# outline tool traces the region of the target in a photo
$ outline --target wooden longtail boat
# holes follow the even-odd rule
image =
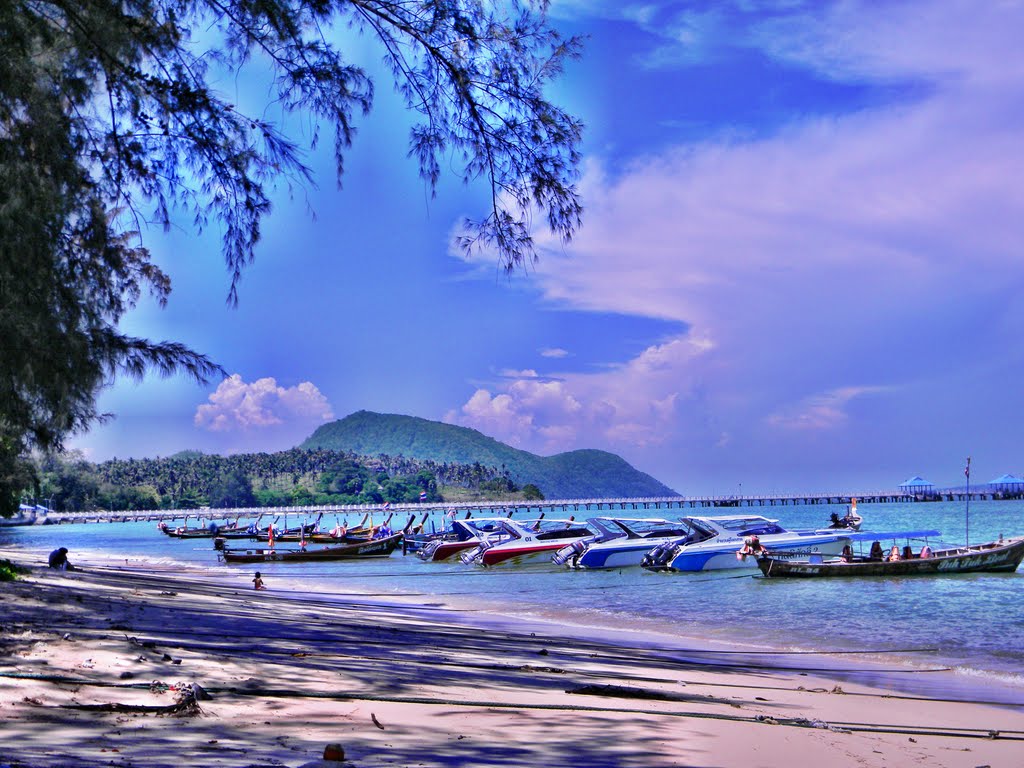
[[[232,549],[226,548],[220,552],[220,557],[227,563],[249,563],[269,561],[285,561],[289,562],[308,561],[322,561],[384,557],[390,556],[401,544],[404,535],[400,532],[389,536],[376,539],[365,538],[351,541],[347,543],[322,547],[292,548],[268,548]]]
[[[1014,572],[1024,559],[1024,536],[982,544],[934,551],[925,559],[919,556],[892,561],[873,559],[856,556],[848,562],[838,559],[830,559],[816,562],[806,559],[799,560],[773,556],[759,558],[757,564],[764,576],[773,578],[782,577],[802,578],[821,577],[889,576],[934,575],[975,572]]]
[[[239,526],[237,522],[233,525],[220,525],[212,521],[209,524],[191,528],[187,526],[187,516],[184,525],[173,528],[162,522],[158,524],[158,529],[165,534],[173,538],[213,538],[218,536],[236,538],[255,538],[255,534],[250,531],[251,526]]]

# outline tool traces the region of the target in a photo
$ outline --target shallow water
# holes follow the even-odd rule
[[[913,668],[951,667],[976,682],[997,681],[1024,690],[1024,649],[1020,646],[1024,621],[1024,571],[1008,574],[970,574],[930,577],[800,580],[769,580],[743,570],[687,574],[653,573],[637,568],[595,572],[552,569],[481,568],[473,566],[428,563],[397,553],[386,560],[322,563],[263,563],[253,567],[220,565],[209,540],[177,540],[160,534],[153,523],[105,523],[0,529],[0,544],[46,553],[59,546],[69,547],[71,558],[144,560],[232,571],[245,586],[258,568],[270,587],[285,583],[315,593],[358,592],[399,597],[426,604],[441,602],[607,630],[632,630],[787,650],[873,651],[888,663]],[[860,504],[864,530],[939,529],[948,544],[965,541],[964,504],[959,503]],[[1024,502],[987,501],[970,504],[970,541],[977,542],[1024,534]],[[823,526],[836,506],[812,505],[721,510],[717,513],[764,514],[791,528]],[[665,517],[702,511],[663,509],[622,513]],[[547,517],[567,517],[559,509]]]

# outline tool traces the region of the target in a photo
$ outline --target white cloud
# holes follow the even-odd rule
[[[479,388],[458,413],[448,413],[447,420],[476,428],[514,444],[545,452],[565,450],[597,438],[599,442],[643,446],[660,443],[666,434],[659,427],[674,415],[686,382],[678,376],[680,367],[706,352],[706,346],[675,338],[665,344],[648,348],[634,359],[598,374],[563,374],[556,380],[528,376],[515,379],[505,385],[504,391],[495,393]]]
[[[541,356],[545,358],[558,359],[568,357],[570,353],[567,350],[559,348],[545,348],[540,350]]]
[[[238,373],[222,381],[207,403],[197,407],[194,418],[195,426],[215,432],[257,431],[284,425],[303,427],[322,423],[333,418],[333,412],[328,402],[316,386],[307,381],[293,387],[280,387],[272,377],[263,378],[251,383],[244,382]]]
[[[1015,33],[1024,27],[1024,6],[1013,4],[847,2],[813,16],[792,14],[748,32],[744,44],[761,46],[768,54],[837,77],[892,82],[913,78],[925,85],[905,101],[830,117],[798,116],[779,134],[748,141],[712,141],[681,146],[636,161],[614,177],[592,158],[581,186],[586,212],[584,226],[568,247],[546,247],[545,233],[536,233],[544,251],[533,274],[546,300],[576,309],[666,319],[688,324],[688,335],[653,346],[635,359],[593,374],[558,373],[559,383],[539,399],[526,378],[473,397],[459,418],[467,424],[499,411],[524,445],[568,442],[639,446],[698,434],[693,451],[747,450],[758,425],[789,428],[790,440],[823,429],[856,429],[849,405],[881,409],[900,399],[904,412],[917,411],[923,381],[946,402],[958,400],[950,388],[971,377],[959,374],[977,361],[1005,356],[1024,332],[1013,300],[1024,284],[1019,252],[1024,233],[1024,51]]]
[[[767,420],[770,425],[787,429],[810,430],[830,430],[843,425],[848,418],[847,407],[854,399],[867,395],[883,393],[889,390],[883,387],[845,387],[808,398],[796,406],[770,415]]]

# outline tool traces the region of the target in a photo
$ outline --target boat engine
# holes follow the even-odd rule
[[[571,568],[575,568],[577,564],[577,559],[586,547],[586,541],[580,540],[561,548],[555,552],[551,559],[554,564],[559,565],[566,565]]]
[[[441,544],[442,540],[435,540],[433,541],[429,541],[416,552],[417,556],[424,560],[432,560],[434,554]]]
[[[648,569],[657,570],[665,569],[667,565],[674,557],[677,545],[673,542],[666,542],[655,547],[646,554],[644,556],[641,562],[641,566]]]

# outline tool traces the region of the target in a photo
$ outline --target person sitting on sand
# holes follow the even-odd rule
[[[261,572],[256,572],[253,581],[255,590],[262,590],[266,589],[261,576]]]
[[[881,561],[884,557],[882,548],[880,542],[874,541],[871,546],[869,556],[871,560],[876,560]]]
[[[62,547],[50,553],[48,560],[48,564],[50,568],[62,570],[71,570],[73,569],[67,558],[68,552],[67,548]]]
[[[891,562],[899,561],[902,559],[898,545],[893,545],[891,549],[888,557],[888,561]]]

